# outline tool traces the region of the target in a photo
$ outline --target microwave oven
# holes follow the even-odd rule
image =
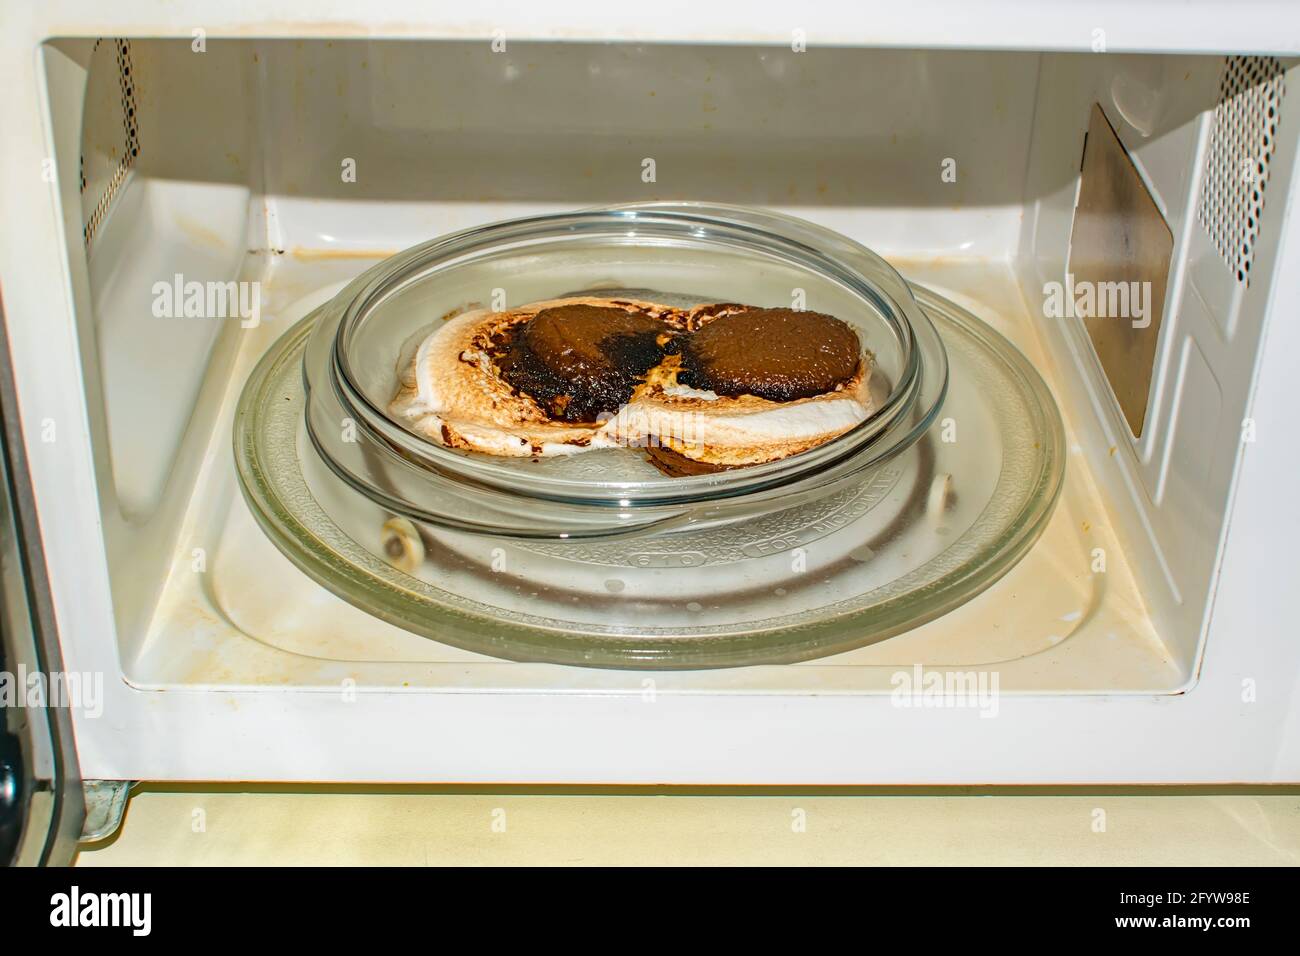
[[[1289,600],[1300,579],[1297,400],[1289,379],[1300,359],[1300,215],[1293,215],[1300,133],[1300,13],[1285,3],[1167,4],[961,3],[617,8],[575,0],[518,10],[334,3],[326,13],[299,2],[119,4],[61,0],[5,12],[0,57],[7,97],[0,277],[4,330],[6,672],[62,674],[81,694],[71,707],[6,705],[13,793],[24,794],[27,832],[72,832],[126,781],[842,785],[1271,783],[1300,781],[1300,646]],[[507,659],[420,635],[325,587],[272,544],[241,493],[230,438],[243,386],[285,332],[386,256],[435,237],[509,218],[652,200],[767,208],[813,222],[875,250],[914,286],[957,305],[1007,339],[1043,379],[1063,421],[1064,485],[1039,539],[983,593],[883,640],[792,663],[652,670]],[[1076,292],[1098,261],[1154,293],[1132,340],[1099,334]],[[157,286],[174,280],[255,287],[259,314],[216,321],[157,315]],[[955,673],[996,678],[996,708],[929,705],[899,683]]]

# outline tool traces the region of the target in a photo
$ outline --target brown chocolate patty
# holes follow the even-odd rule
[[[667,477],[683,477],[721,472],[743,466],[717,464],[690,458],[672,449],[652,444],[644,449],[649,462]]]
[[[627,402],[640,379],[674,347],[674,331],[662,320],[618,308],[576,304],[544,309],[513,332],[495,362],[505,381],[543,406],[551,417],[571,423],[595,422],[602,413],[614,413]]]
[[[681,349],[681,384],[727,396],[752,395],[780,403],[827,393],[853,377],[860,361],[861,346],[856,334],[846,323],[828,314],[783,309],[754,309],[725,315],[709,322],[687,339]]]

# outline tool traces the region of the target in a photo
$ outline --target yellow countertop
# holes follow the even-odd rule
[[[430,865],[457,864],[526,865],[846,864],[1293,865],[1300,863],[1300,788],[1203,790],[1194,788],[1061,790],[1048,788],[781,792],[777,791],[493,788],[373,788],[362,791],[328,788],[306,792],[281,787],[145,788],[133,793],[122,829],[112,838],[80,852],[77,865]]]

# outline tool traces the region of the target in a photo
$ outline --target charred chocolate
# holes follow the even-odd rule
[[[679,383],[725,396],[752,395],[776,402],[786,402],[828,393],[855,376],[861,357],[861,346],[855,332],[843,321],[822,313],[781,308],[744,310],[712,319],[682,344]]]
[[[513,332],[495,360],[502,377],[513,388],[535,399],[553,418],[570,423],[596,422],[601,415],[616,412],[630,397],[645,373],[676,347],[676,333],[667,323],[647,315],[618,308],[576,304],[544,309]]]

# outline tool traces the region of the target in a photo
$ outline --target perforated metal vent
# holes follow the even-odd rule
[[[119,94],[112,110],[120,113],[120,142],[114,142],[105,150],[107,136],[98,135],[88,144],[87,139],[90,132],[102,127],[106,119],[103,115],[87,116],[83,133],[83,143],[80,161],[80,185],[83,196],[83,237],[87,245],[91,243],[140,153],[136,94],[130,41],[125,39],[112,40],[116,57],[116,83]],[[106,171],[96,160],[106,152],[114,161]],[[93,50],[91,83],[95,83],[94,58],[105,41],[98,40]],[[92,152],[92,162],[96,169],[87,175],[87,150]],[[88,95],[87,108],[91,109],[96,103],[96,98]],[[92,188],[93,205],[88,205],[87,191]]]
[[[1198,207],[1197,217],[1240,284],[1248,285],[1270,171],[1270,161],[1275,148],[1281,101],[1284,93],[1284,71],[1279,61],[1273,57],[1232,56],[1225,58],[1220,100],[1215,112]]]

